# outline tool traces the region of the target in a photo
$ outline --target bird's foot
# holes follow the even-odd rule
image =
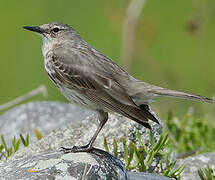
[[[66,154],[69,153],[85,152],[88,152],[94,148],[88,144],[84,146],[73,146],[72,148],[68,148],[62,147],[61,146],[60,151]]]

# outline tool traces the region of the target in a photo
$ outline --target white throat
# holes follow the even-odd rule
[[[48,52],[51,48],[52,47],[52,43],[50,41],[47,37],[42,36],[43,45],[42,46],[42,53],[44,57],[45,57]]]

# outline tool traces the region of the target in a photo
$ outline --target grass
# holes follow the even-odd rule
[[[208,115],[200,118],[195,116],[195,114],[190,111],[185,115],[185,117],[180,119],[176,117],[175,118],[171,112],[170,111],[168,117],[165,121],[165,123],[170,132],[177,143],[174,148],[178,153],[186,153],[193,152],[199,154],[199,153],[210,152],[215,150],[215,143],[213,143],[215,138],[215,128],[214,117]]]
[[[207,167],[202,169],[200,167],[198,170],[198,174],[201,179],[202,180],[215,180],[215,174],[213,169],[211,169],[208,165]]]
[[[155,173],[172,178],[178,179],[182,178],[180,176],[184,168],[184,166],[175,167],[177,161],[176,159],[170,161],[170,155],[171,151],[168,150],[169,142],[168,134],[164,132],[160,137],[158,141],[156,142],[151,132],[150,133],[150,145],[146,146],[141,134],[137,131],[136,136],[137,140],[137,144],[131,141],[129,142],[124,138],[121,139],[121,142],[116,142],[115,138],[113,141],[113,150],[112,155],[113,153],[115,157],[120,158],[124,161],[125,166],[127,170],[134,170],[140,172],[146,172]],[[110,149],[107,143],[106,138],[104,138],[104,146],[106,151],[110,153],[111,153],[109,149]],[[122,144],[123,149],[122,158],[119,148],[120,144]]]
[[[27,147],[29,144],[29,134],[25,135],[27,136],[25,138],[21,133],[20,136],[18,139],[14,136],[13,140],[12,141],[12,146],[9,147],[5,140],[4,136],[2,133],[0,136],[1,143],[0,144],[0,160],[4,157],[6,160],[14,153],[20,149],[20,143],[22,143],[24,147]]]

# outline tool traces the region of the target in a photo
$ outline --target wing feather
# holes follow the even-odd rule
[[[54,72],[54,75],[62,85],[70,89],[77,90],[83,97],[88,99],[102,109],[119,113],[139,123],[148,128],[151,126],[148,123],[148,118],[156,122],[157,122],[156,118],[153,118],[147,109],[138,107],[123,87],[118,82],[114,77],[112,73],[104,70],[106,68],[98,68],[98,66],[92,66],[92,63],[88,63],[90,57],[79,53],[73,52],[72,55],[66,54],[58,51],[57,53],[53,54],[52,59],[49,63],[53,63],[51,65]],[[87,63],[83,63],[84,60]]]

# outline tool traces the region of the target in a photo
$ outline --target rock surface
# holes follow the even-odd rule
[[[32,179],[37,177],[42,180],[44,176],[47,179],[53,179],[53,175],[57,177],[56,179],[62,179],[61,176],[65,177],[70,174],[68,169],[72,169],[79,168],[79,164],[75,167],[66,163],[73,163],[64,159],[64,157],[70,158],[72,157],[81,160],[81,164],[85,163],[85,159],[87,160],[91,154],[81,153],[74,155],[71,154],[67,156],[60,153],[59,152],[60,147],[71,147],[75,145],[83,145],[87,143],[97,128],[98,122],[97,114],[80,108],[70,104],[51,102],[35,102],[19,106],[7,112],[0,117],[0,131],[4,134],[9,142],[14,135],[29,133],[31,137],[35,128],[37,128],[40,132],[46,136],[39,141],[32,143],[26,148],[22,148],[11,157],[9,161],[0,165],[0,178],[10,179],[10,177],[20,177],[20,179]],[[96,141],[94,146],[104,150],[103,139],[104,135],[107,138],[108,144],[112,144],[114,137],[118,143],[122,137],[126,137],[127,139],[131,139],[135,141],[134,136],[137,129],[141,131],[141,134],[144,134],[144,140],[146,144],[149,139],[148,130],[134,122],[122,116],[115,114],[109,114],[109,119]],[[136,173],[128,172],[128,179],[136,180],[143,179],[168,179],[165,177],[147,173]],[[161,132],[161,127],[155,124],[151,124],[155,138],[158,139]],[[118,172],[122,172],[118,177],[126,177],[124,173],[124,166]],[[90,165],[85,166],[83,165],[80,167],[89,169]],[[57,170],[56,165],[61,170],[64,168],[63,172]],[[99,157],[93,157],[96,162]],[[115,158],[118,164],[123,164]],[[112,162],[114,161],[107,160],[115,165],[117,164]],[[33,142],[34,140],[30,139],[30,142]],[[75,159],[69,159],[72,161]],[[82,168],[81,172],[84,172]]]
[[[200,180],[200,178],[197,171],[198,171],[198,168],[206,168],[207,166],[207,165],[215,171],[215,153],[213,152],[211,153],[207,153],[199,155],[186,158],[182,160],[178,160],[177,165],[185,165],[185,168],[181,175],[181,178],[184,180]]]
[[[114,179],[123,180],[127,179],[126,171],[121,161],[120,161],[106,152],[99,150],[94,150],[90,153],[73,153],[65,154],[58,152],[47,153],[43,153],[25,158],[18,159],[14,161],[9,160],[9,161],[1,165],[0,166],[0,179],[5,180],[13,180],[17,179],[22,180],[51,179],[69,179],[75,180],[84,179],[92,180],[105,179]]]
[[[0,180],[17,180],[15,179],[24,180],[38,180],[36,179],[45,180],[81,180],[79,179],[88,180],[101,180],[105,179],[116,180],[169,180],[170,178],[165,177],[155,174],[147,173],[143,173],[127,172],[124,166],[121,161],[117,159],[108,153],[98,149],[94,149],[91,153],[73,153],[65,154],[58,152],[50,152],[42,153],[24,158],[13,160],[11,159],[5,163],[0,164]]]
[[[5,136],[6,142],[10,142],[14,136],[18,137],[21,134],[25,135],[25,134],[29,133],[31,138],[31,143],[37,140],[33,130],[36,128],[44,135],[49,134],[52,130],[63,127],[67,126],[67,125],[76,123],[85,119],[94,113],[85,110],[80,107],[69,104],[57,102],[31,102],[29,103],[20,105],[4,113],[0,118],[0,132]]]
[[[19,134],[23,134],[30,133],[30,143],[34,142],[36,139],[34,132],[34,129],[37,128],[44,136],[47,135],[46,139],[39,142],[37,142],[36,149],[34,149],[34,145],[30,148],[36,150],[37,153],[45,151],[54,151],[58,149],[62,146],[68,147],[76,145],[83,145],[87,143],[90,139],[94,133],[98,125],[98,121],[97,114],[91,111],[86,110],[71,104],[62,103],[56,102],[31,102],[17,107],[7,112],[0,117],[0,132],[5,136],[6,142],[10,142],[14,136],[19,136]],[[95,146],[101,149],[104,149],[103,143],[104,135],[107,139],[108,144],[112,145],[114,137],[119,143],[121,139],[123,137],[130,139],[135,140],[135,135],[137,128],[144,136],[144,140],[148,145],[149,137],[148,132],[149,130],[138,124],[124,117],[117,114],[109,114],[109,119],[108,121],[99,135],[96,141]],[[158,139],[161,132],[161,127],[158,125],[152,123],[153,132],[155,139]],[[30,153],[31,151],[26,150],[26,155]]]
[[[170,180],[173,178],[170,178],[158,175],[158,174],[147,173],[143,172],[145,173],[141,172],[127,172],[127,174],[128,180]]]

